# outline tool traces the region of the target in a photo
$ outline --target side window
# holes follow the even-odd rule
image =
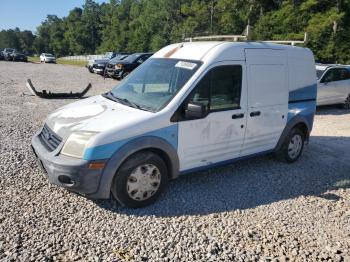
[[[197,85],[193,91],[190,97],[190,101],[204,104],[208,111],[218,111],[232,109],[236,109],[240,107],[240,103],[242,82],[242,67],[239,65],[231,65],[227,66],[219,66],[212,69],[205,75]]]
[[[339,71],[339,79],[340,81],[345,80],[346,80],[350,79],[350,73],[348,69],[344,68],[340,68]]]
[[[206,111],[209,111],[210,89],[211,76],[211,72],[208,72],[200,81],[192,92],[190,96],[189,102],[200,103],[204,105],[205,105]]]
[[[322,83],[326,83],[335,81],[336,77],[335,76],[336,74],[335,69],[329,69],[325,75],[322,80]]]
[[[329,82],[346,80],[350,79],[350,72],[348,69],[344,68],[335,68],[328,70],[326,74],[322,80],[323,84],[325,82]]]

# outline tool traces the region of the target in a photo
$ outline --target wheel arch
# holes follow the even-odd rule
[[[107,162],[106,166],[102,174],[98,190],[95,194],[88,196],[94,198],[106,199],[109,198],[111,186],[115,175],[119,169],[122,164],[131,156],[142,151],[149,151],[158,154],[164,161],[168,169],[169,179],[176,179],[179,175],[179,161],[176,149],[168,142],[162,138],[151,136],[141,137],[132,140],[127,143],[117,150]]]
[[[281,148],[286,137],[290,132],[293,128],[298,128],[303,132],[305,136],[305,139],[308,143],[310,134],[312,127],[309,123],[307,118],[303,116],[299,115],[298,115],[296,116],[295,116],[287,122],[287,124],[281,135],[279,140],[274,150],[274,151],[278,151]]]

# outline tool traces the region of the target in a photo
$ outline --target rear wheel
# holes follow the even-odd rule
[[[292,163],[298,160],[300,157],[303,151],[305,142],[305,136],[303,132],[298,128],[293,128],[290,132],[286,137],[284,142],[281,148],[277,153],[277,157],[281,160],[288,163]]]
[[[133,208],[142,207],[149,205],[156,201],[156,200],[162,191],[166,186],[168,181],[168,174],[166,165],[161,157],[151,152],[141,152],[135,154],[125,161],[125,163],[121,166],[114,179],[111,191],[113,195],[119,203],[125,206]]]
[[[343,107],[343,108],[349,110],[350,108],[350,93],[344,102]]]

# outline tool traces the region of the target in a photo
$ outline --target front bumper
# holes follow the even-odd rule
[[[100,68],[94,68],[92,69],[94,73],[99,74],[103,74],[104,73],[104,69]]]
[[[48,63],[56,63],[56,60],[54,59],[46,59],[45,62]]]
[[[51,152],[44,146],[39,136],[41,132],[41,130],[32,137],[32,148],[36,157],[38,158],[38,161],[45,172],[45,174],[49,181],[54,184],[84,195],[88,195],[96,193],[98,191],[100,180],[102,175],[103,169],[90,169],[89,166],[91,162],[84,160],[66,156],[59,154],[64,143],[62,143],[53,151]]]
[[[106,73],[109,77],[116,78],[121,78],[122,76],[123,71],[119,69],[108,69],[107,68]]]

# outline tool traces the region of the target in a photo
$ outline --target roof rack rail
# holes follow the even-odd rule
[[[305,44],[307,42],[308,38],[308,34],[306,31],[304,34],[304,40],[275,40],[261,41],[264,42],[270,43],[285,44],[289,44],[293,46],[295,46],[297,44]]]
[[[248,41],[248,36],[244,35],[210,35],[208,36],[201,36],[185,38],[184,41],[186,42],[190,42],[204,40],[210,41],[213,40],[223,40],[236,42],[241,41]],[[283,44],[295,46],[297,44],[305,44],[308,39],[308,35],[306,31],[304,35],[304,40],[269,40],[261,41],[259,42],[272,43]]]
[[[225,39],[230,40],[236,42],[242,39],[245,41],[247,40],[247,36],[243,35],[212,35],[210,36],[201,36],[185,38],[184,40],[190,42],[200,40],[219,40],[217,39],[223,40]]]

